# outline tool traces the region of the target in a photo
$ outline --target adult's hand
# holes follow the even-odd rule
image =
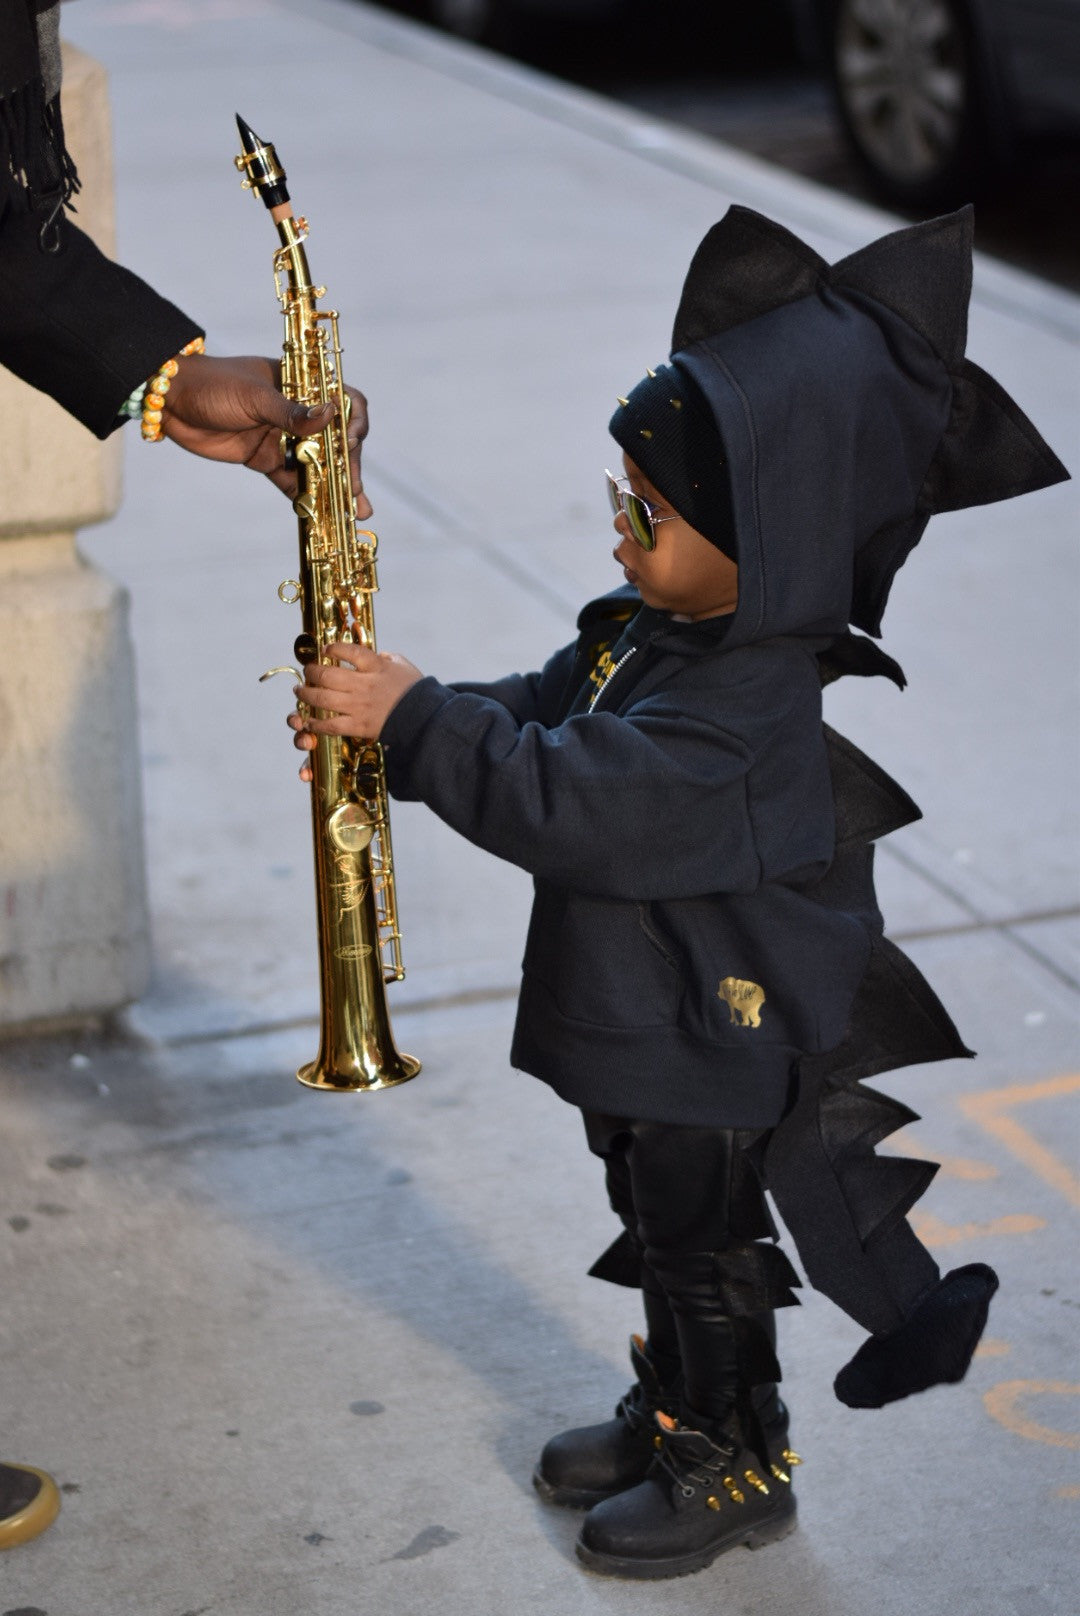
[[[178,359],[178,371],[165,398],[162,420],[162,433],[185,449],[206,458],[245,465],[264,474],[291,499],[297,492],[297,474],[284,467],[281,436],[304,437],[322,431],[335,414],[332,401],[310,416],[303,404],[290,401],[278,390],[280,367],[276,361],[256,356],[223,357],[194,355]],[[352,404],[347,429],[352,484],[359,519],[365,520],[372,514],[361,481],[361,446],[368,429],[367,401],[357,389],[345,387]]]

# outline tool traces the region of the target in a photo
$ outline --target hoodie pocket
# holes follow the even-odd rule
[[[721,1047],[755,1050],[773,1044],[812,1052],[833,1048],[843,1036],[853,998],[869,958],[869,933],[857,916],[828,910],[798,892],[774,884],[748,897],[728,894],[650,906],[650,924],[678,964],[685,985],[679,1023],[693,1038],[708,1040]]]
[[[748,939],[730,924],[726,899],[704,897],[667,905],[651,904],[649,919],[651,929],[675,963],[685,982],[680,1019],[681,1027],[694,1038],[730,1048],[745,1048],[788,1040],[787,1016],[777,1000],[772,975],[758,948],[748,947]]]
[[[608,1027],[643,1027],[677,1023],[682,983],[677,961],[651,923],[648,905],[569,893],[550,888],[538,893],[523,969],[550,992],[563,1015],[571,1019]]]

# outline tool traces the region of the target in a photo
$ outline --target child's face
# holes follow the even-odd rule
[[[656,516],[666,518],[655,526],[655,549],[646,552],[632,537],[626,514],[619,512],[613,523],[621,540],[612,553],[623,567],[626,579],[637,588],[646,605],[696,620],[733,612],[737,603],[738,566],[679,515],[625,453],[622,462],[631,488],[649,504]]]

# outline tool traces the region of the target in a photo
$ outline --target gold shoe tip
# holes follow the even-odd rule
[[[35,1476],[41,1484],[36,1495],[24,1508],[0,1520],[0,1550],[12,1548],[29,1541],[41,1534],[56,1520],[61,1508],[61,1498],[56,1483],[49,1474],[33,1466],[10,1464],[7,1468]]]

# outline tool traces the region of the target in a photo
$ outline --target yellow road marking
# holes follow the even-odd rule
[[[1020,1399],[1040,1395],[1080,1395],[1080,1384],[1058,1381],[1012,1380],[1003,1382],[991,1388],[984,1394],[983,1401],[987,1412],[1004,1427],[1015,1434],[1046,1445],[1071,1449],[1080,1449],[1080,1432],[1063,1432],[1029,1419],[1020,1406]]]
[[[1059,1097],[1080,1090],[1080,1074],[1070,1074],[1030,1084],[1016,1084],[1001,1089],[961,1096],[957,1102],[960,1109],[1007,1148],[1014,1156],[1074,1206],[1080,1209],[1080,1179],[1056,1156],[1006,1112],[1017,1106],[1041,1100]]]
[[[928,1212],[913,1214],[910,1221],[919,1239],[929,1246],[939,1249],[949,1247],[968,1240],[1003,1235],[1020,1235],[1032,1233],[1047,1226],[1046,1220],[1031,1214],[1012,1214],[999,1217],[984,1223],[971,1222],[956,1226],[948,1224],[934,1214]]]
[[[888,1139],[888,1147],[912,1158],[935,1161],[940,1164],[941,1175],[969,1181],[983,1181],[999,1176],[999,1169],[990,1164],[963,1157],[947,1155],[929,1147],[922,1147],[906,1129]]]
[[[1012,1350],[1011,1345],[1003,1340],[992,1338],[983,1338],[977,1347],[974,1354],[975,1358],[992,1357],[999,1357],[1009,1355]]]

